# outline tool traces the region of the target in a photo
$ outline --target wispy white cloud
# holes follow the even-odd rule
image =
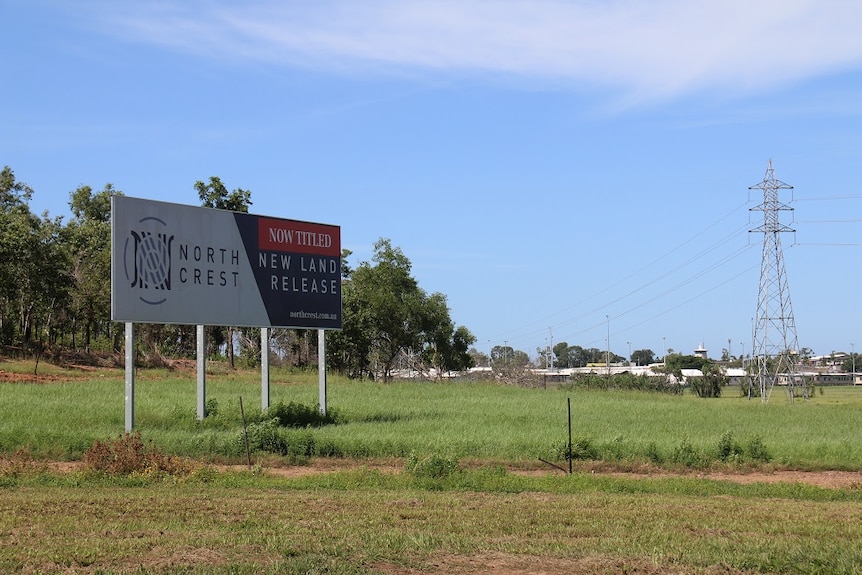
[[[631,102],[670,99],[693,92],[714,90],[728,95],[757,91],[836,71],[862,69],[862,4],[856,0],[499,0],[344,0],[301,1],[260,0],[249,2],[202,2],[111,3],[98,5],[103,23],[120,36],[206,56],[353,73],[396,73],[413,72],[484,73],[563,85],[610,88]]]

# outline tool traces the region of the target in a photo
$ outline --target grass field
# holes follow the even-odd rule
[[[116,476],[84,470],[61,473],[50,471],[45,460],[78,460],[94,441],[121,436],[124,423],[122,372],[113,370],[79,372],[43,365],[46,378],[31,382],[12,376],[0,380],[0,573],[284,573],[288,574],[549,573],[862,573],[862,482],[831,490],[797,483],[741,483],[697,478],[697,469],[862,469],[862,431],[856,423],[862,402],[862,389],[829,388],[791,406],[777,390],[769,404],[741,399],[729,388],[721,399],[569,389],[524,389],[484,383],[393,383],[330,381],[329,398],[338,423],[317,428],[281,431],[289,443],[306,447],[301,458],[257,451],[253,457],[264,466],[242,471],[216,471],[205,464],[182,476],[146,471]],[[215,413],[201,422],[195,418],[195,383],[193,373],[140,371],[137,386],[137,429],[156,449],[205,461],[243,463],[239,396],[253,425],[261,424],[259,379],[255,373],[229,372],[216,366],[208,379],[208,396]],[[694,467],[694,472],[648,478],[579,473],[568,476],[538,463],[538,456],[562,463],[566,439],[566,400],[571,398],[577,457],[602,461],[619,469],[643,465],[671,471]],[[272,403],[313,405],[317,397],[316,374],[275,371],[272,378]],[[275,474],[270,466],[321,457],[321,453],[356,459],[350,470],[301,476]],[[0,362],[5,374],[32,373],[32,364]],[[755,445],[769,453],[768,461],[750,458]],[[380,471],[371,464],[377,458],[397,462]],[[413,461],[442,464],[410,467]],[[33,457],[12,454],[23,447]]]
[[[513,462],[562,459],[567,441],[567,400],[571,400],[576,455],[608,461],[701,464],[716,460],[723,441],[739,448],[728,451],[743,463],[753,443],[759,442],[772,464],[801,469],[862,469],[862,426],[857,424],[862,401],[862,388],[823,388],[806,401],[798,399],[791,405],[777,389],[769,403],[739,398],[737,389],[727,387],[721,399],[701,399],[689,394],[677,396],[638,392],[609,392],[568,389],[529,389],[485,383],[353,382],[333,377],[329,384],[329,407],[340,423],[309,430],[285,431],[288,441],[304,444],[307,454],[352,457],[402,457],[412,453]],[[75,372],[46,368],[56,381],[0,383],[0,453],[26,448],[37,458],[78,460],[94,440],[118,436],[124,429],[124,387],[121,371]],[[239,400],[241,396],[249,420],[260,419],[260,383],[256,373],[221,370],[208,376],[207,398],[215,414],[199,422],[195,416],[196,386],[193,373],[140,371],[136,385],[136,430],[166,452],[200,458],[239,460],[243,457]],[[271,404],[292,402],[313,407],[318,399],[315,373],[273,372]],[[33,365],[0,363],[2,371],[24,373]]]
[[[441,481],[359,470],[301,479],[282,479],[235,472],[177,482],[144,479],[109,480],[79,475],[36,477],[0,490],[0,571],[39,573],[284,573],[297,574],[422,573],[858,573],[862,554],[862,507],[859,492],[837,492],[797,486],[744,486],[688,479],[630,480],[583,475],[524,478],[494,470],[462,472]]]

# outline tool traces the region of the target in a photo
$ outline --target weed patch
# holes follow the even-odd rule
[[[720,438],[718,444],[718,459],[723,462],[738,463],[744,463],[748,462],[757,463],[767,463],[771,460],[771,456],[762,441],[759,435],[753,436],[744,447],[735,440],[732,432],[727,431]]]
[[[19,449],[9,457],[0,456],[0,487],[6,487],[15,485],[19,477],[26,475],[42,473],[47,470],[47,466],[42,462],[36,461],[26,449]]]
[[[684,466],[693,468],[705,466],[708,462],[708,458],[700,451],[690,443],[687,439],[683,439],[672,451],[669,458],[670,462]]]
[[[151,441],[145,445],[139,433],[126,433],[113,440],[96,440],[92,446],[84,452],[83,459],[86,470],[113,475],[127,476],[135,474],[186,476],[200,469],[200,464],[190,459],[165,455],[153,446]]]
[[[302,462],[316,453],[314,436],[312,432],[304,429],[299,430],[285,429],[276,417],[268,420],[250,424],[247,429],[248,442],[250,451],[261,451],[289,457],[295,462]],[[240,433],[236,441],[241,444],[244,440]]]
[[[308,406],[300,403],[292,402],[287,403],[279,402],[269,408],[263,415],[264,417],[276,420],[279,426],[295,428],[316,427],[338,423],[338,413],[330,408],[325,415],[320,412],[319,406]]]
[[[415,452],[411,452],[407,457],[406,468],[407,472],[418,478],[443,479],[449,477],[454,474],[458,467],[458,459],[453,457],[446,457],[437,455],[433,455],[422,458],[417,456]]]

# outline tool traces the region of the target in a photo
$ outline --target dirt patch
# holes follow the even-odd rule
[[[649,471],[585,471],[590,474],[633,479],[689,477],[699,479],[734,482],[742,484],[763,483],[797,483],[830,489],[862,489],[862,472],[844,471],[804,471],[784,470],[725,472],[678,473],[661,470]],[[279,466],[264,467],[266,473],[275,476],[289,478],[361,469],[375,470],[384,473],[398,474],[404,471],[403,463],[391,460],[371,461],[320,458],[310,461],[307,465],[283,467]],[[559,471],[538,469],[526,470],[514,468],[508,470],[512,474],[533,476],[550,475],[563,475]],[[244,470],[247,466],[225,466],[221,469]]]
[[[805,471],[777,470],[765,472],[742,472],[738,473],[716,472],[685,474],[679,474],[659,472],[646,474],[634,473],[611,473],[607,475],[631,478],[691,477],[710,480],[734,482],[742,484],[765,483],[797,483],[830,489],[853,489],[862,488],[862,473],[858,472],[836,471]]]
[[[585,575],[637,573],[643,575],[675,574],[680,575],[693,572],[690,568],[676,568],[644,558],[626,560],[599,556],[580,558],[555,558],[536,556],[513,555],[502,553],[483,553],[468,556],[460,555],[439,555],[417,568],[386,564],[375,564],[374,568],[388,575],[418,575],[428,573],[446,573],[452,575],[468,575],[476,573],[492,573],[504,575]],[[717,574],[732,575],[742,572],[724,567],[717,566],[713,568],[698,569],[697,573],[709,575]]]
[[[657,469],[648,471],[610,471],[580,470],[575,473],[588,473],[594,475],[631,479],[692,478],[709,480],[735,482],[741,484],[766,483],[798,483],[828,489],[862,489],[862,472],[829,470],[823,471],[772,470],[764,471],[741,470],[738,474],[726,471],[718,472],[702,472],[680,473]],[[297,478],[323,474],[364,469],[389,474],[398,474],[404,472],[404,464],[397,460],[360,460],[316,458],[303,465],[282,466],[275,462],[262,465],[263,472],[271,476],[287,478]],[[535,476],[562,475],[560,471],[539,469],[524,469],[512,468],[507,471],[516,475]],[[59,472],[72,472],[82,468],[82,462],[54,462],[47,464],[50,469]],[[249,468],[245,465],[213,465],[218,471],[243,471]]]
[[[75,379],[74,377],[66,375],[47,375],[27,373],[8,372],[0,369],[0,382],[11,383],[49,383],[67,381]]]

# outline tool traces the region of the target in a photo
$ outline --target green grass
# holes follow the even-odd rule
[[[759,438],[775,465],[804,469],[862,469],[862,426],[858,425],[862,388],[827,388],[807,401],[797,400],[792,406],[777,390],[768,404],[736,396],[732,387],[720,399],[701,399],[689,394],[678,396],[636,392],[519,388],[488,383],[360,382],[333,377],[329,384],[329,407],[340,423],[302,431],[301,441],[314,445],[312,454],[351,457],[405,457],[412,452],[458,458],[520,463],[564,459],[566,438],[566,400],[571,398],[575,442],[598,459],[633,463],[651,461],[673,466],[675,455],[690,449],[704,463],[717,460],[720,441],[727,433],[742,449]],[[0,383],[0,453],[25,448],[39,458],[78,459],[94,440],[119,436],[124,428],[124,382],[118,370],[91,373],[69,372],[71,379],[38,383]],[[241,438],[240,396],[250,422],[260,418],[260,380],[255,372],[232,372],[217,365],[207,381],[207,397],[217,414],[197,421],[195,374],[139,370],[136,385],[136,429],[166,453],[222,460],[241,460],[244,456]],[[273,371],[271,404],[292,402],[314,406],[318,392],[315,372]],[[11,371],[9,363],[0,363],[0,369]],[[289,440],[299,432],[284,431]]]
[[[24,478],[13,488],[0,489],[0,572],[191,573],[316,573],[445,572],[452,557],[509,559],[549,573],[658,572],[691,573],[715,572],[858,573],[862,558],[862,492],[834,491],[787,485],[742,485],[689,479],[631,480],[587,475],[524,477],[491,468],[458,472],[440,481],[361,470],[291,480],[247,473],[223,473],[187,480],[131,478],[117,479],[77,474],[63,476],[35,475]]]
[[[862,429],[856,423],[862,402],[862,389],[831,388],[790,406],[778,392],[767,405],[734,396],[730,388],[720,400],[628,392],[525,389],[478,383],[374,383],[331,379],[328,398],[339,423],[318,428],[283,431],[291,442],[301,437],[316,453],[405,458],[400,473],[366,468],[289,478],[260,471],[218,472],[204,465],[184,475],[142,471],[120,476],[89,472],[51,473],[41,459],[79,459],[96,439],[117,438],[124,428],[123,379],[118,370],[82,373],[52,366],[48,382],[0,383],[0,572],[53,573],[274,574],[469,573],[494,571],[564,573],[861,573],[862,560],[862,488],[826,489],[800,484],[747,484],[699,479],[693,475],[647,479],[574,473],[516,474],[505,469],[536,464],[538,456],[559,460],[566,441],[566,399],[572,400],[574,434],[583,452],[607,461],[637,464],[656,454],[673,467],[672,454],[689,450],[714,465],[722,441],[746,446],[752,437],[760,437],[776,465],[803,468],[862,470]],[[259,375],[216,367],[208,380],[208,396],[217,412],[203,421],[197,421],[194,375],[140,370],[136,393],[137,429],[160,450],[204,460],[243,462],[239,400],[241,395],[250,422],[261,421]],[[272,379],[272,403],[313,405],[317,398],[316,374],[275,370]],[[0,370],[27,373],[20,364],[0,363]],[[12,453],[24,447],[37,461]]]

